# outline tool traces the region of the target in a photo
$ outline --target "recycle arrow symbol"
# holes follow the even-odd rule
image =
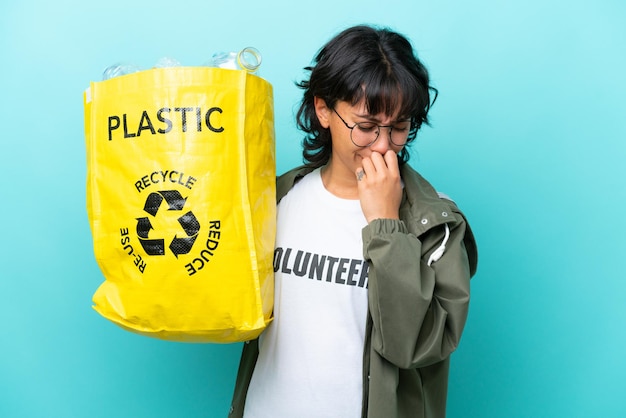
[[[169,247],[176,257],[181,254],[185,254],[189,253],[197,237],[200,228],[200,224],[194,214],[189,211],[177,219],[187,237],[179,237],[175,235]],[[187,200],[176,190],[167,190],[151,193],[147,198],[144,207],[144,211],[155,217],[164,199],[168,205],[168,210],[182,210]],[[148,255],[165,255],[165,239],[149,239],[149,232],[153,227],[148,217],[137,218],[137,225],[136,229],[139,240],[142,246]]]
[[[150,221],[146,216],[142,218],[137,218],[137,233],[140,238],[140,242],[142,246],[148,255],[164,255],[165,251],[165,244],[164,239],[149,239],[148,237],[149,231],[153,228]]]
[[[153,192],[147,197],[146,202],[143,210],[155,217],[163,200],[165,200],[169,207],[168,210],[182,210],[186,201],[186,198],[183,198],[181,194],[176,190],[165,190],[167,191]]]
[[[185,238],[179,238],[176,234],[170,244],[170,248],[176,257],[177,259],[179,254],[187,254],[191,249],[191,248],[198,237],[198,231],[200,231],[200,223],[196,217],[190,210],[178,219],[178,222],[188,236]]]

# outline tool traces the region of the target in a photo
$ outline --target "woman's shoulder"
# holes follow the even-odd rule
[[[305,165],[303,165],[291,169],[277,177],[276,184],[277,201],[278,201],[287,194],[290,189],[301,179],[307,174],[313,171],[316,168]]]
[[[478,254],[476,241],[468,220],[466,216],[451,197],[435,189],[431,183],[410,166],[406,165],[402,167],[402,176],[405,187],[406,198],[404,212],[414,227],[416,235],[426,231],[435,231],[434,227],[443,224],[449,224],[451,229],[457,229],[463,233],[463,240],[469,260],[471,276],[475,274],[477,265]]]

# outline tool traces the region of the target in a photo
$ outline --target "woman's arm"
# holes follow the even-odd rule
[[[450,235],[443,256],[429,266],[427,262],[429,256],[443,242],[445,231],[444,225],[434,227],[419,237],[411,234],[403,221],[388,219],[373,220],[363,231],[364,254],[370,265],[369,276],[369,307],[373,321],[372,346],[383,357],[400,368],[411,368],[422,367],[443,360],[457,348],[467,318],[470,295],[470,264],[463,240],[468,226],[460,213],[454,213],[450,220]]]

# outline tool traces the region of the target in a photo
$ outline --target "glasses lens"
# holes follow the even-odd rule
[[[394,145],[401,146],[406,144],[410,131],[411,125],[410,120],[406,122],[402,122],[397,124],[393,126],[391,133],[391,141]]]
[[[352,140],[355,145],[364,147],[372,144],[377,140],[380,133],[380,129],[378,125],[373,123],[357,123],[352,131]],[[410,130],[410,122],[404,122],[394,125],[391,129],[391,142],[397,146],[402,146],[406,144]]]
[[[357,123],[352,130],[352,139],[354,143],[358,146],[367,146],[375,142],[378,137],[379,133],[379,129],[377,125],[372,123]]]

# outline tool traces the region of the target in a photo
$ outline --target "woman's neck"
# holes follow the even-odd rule
[[[333,165],[331,160],[326,165],[321,168],[321,178],[324,186],[329,192],[337,197],[344,199],[359,200],[356,178],[354,174],[344,169],[343,170]]]

